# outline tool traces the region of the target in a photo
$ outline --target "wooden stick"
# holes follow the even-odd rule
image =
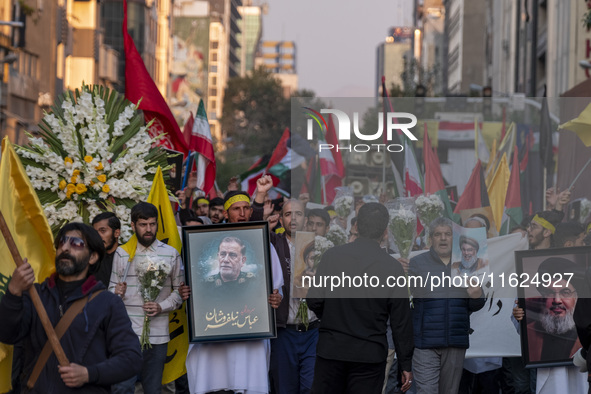
[[[47,336],[53,351],[58,359],[60,366],[68,366],[69,362],[61,345],[41,300],[34,286],[31,286],[28,290],[32,301],[38,314]],[[1,211],[0,212],[0,229],[12,256],[17,266],[18,267],[24,264],[24,263]]]

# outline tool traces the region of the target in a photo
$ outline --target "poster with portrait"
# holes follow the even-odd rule
[[[316,272],[316,268],[319,262],[315,248],[315,234],[312,232],[297,232],[295,239],[295,247],[296,255],[291,262],[291,269],[293,273],[290,293],[292,298],[306,298],[309,287],[308,283],[309,279],[304,279],[313,277]]]
[[[201,226],[183,227],[183,256],[187,282],[191,288],[191,293],[188,303],[188,311],[190,342],[205,342],[256,339],[275,337],[276,332],[274,312],[268,303],[268,295],[272,293],[272,282],[268,222],[254,222]]]
[[[462,287],[468,287],[470,277],[475,276],[479,278],[478,282],[474,281],[474,283],[481,283],[483,279],[488,277],[489,271],[489,261],[486,229],[484,227],[478,228],[465,228],[454,224],[452,249],[451,270],[452,277],[462,277]]]
[[[591,261],[591,247],[581,247],[520,251],[516,252],[516,276],[506,280],[508,286],[517,287],[520,307],[524,309],[525,315],[521,322],[521,347],[526,367],[535,368],[565,365],[572,365],[571,357],[581,346],[577,334],[573,317],[577,300],[590,297],[584,274]]]

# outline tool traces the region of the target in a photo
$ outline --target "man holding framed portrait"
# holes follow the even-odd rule
[[[223,390],[238,391],[269,392],[268,379],[270,344],[268,338],[275,335],[274,315],[270,307],[276,309],[282,300],[283,274],[276,251],[269,243],[267,223],[249,223],[252,213],[249,196],[245,192],[233,191],[226,194],[224,201],[224,216],[230,224],[203,226],[183,230],[183,243],[187,257],[187,270],[191,284],[190,313],[196,314],[197,308],[216,306],[215,314],[208,314],[204,320],[211,327],[201,333],[196,330],[197,324],[196,319],[190,319],[191,342],[199,342],[190,346],[186,362],[188,379],[191,392],[207,392]],[[198,257],[210,243],[215,251],[207,253],[210,265],[205,268]],[[227,306],[233,301],[238,302],[232,307]],[[256,298],[249,298],[248,294],[256,294]],[[265,321],[267,329],[260,328]],[[211,326],[220,326],[223,330]],[[208,343],[201,341],[219,341]],[[241,308],[234,308],[239,304]]]

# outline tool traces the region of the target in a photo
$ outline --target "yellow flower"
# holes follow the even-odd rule
[[[92,186],[96,183],[95,182],[91,180],[90,183],[91,187]]]
[[[110,191],[110,189],[109,185],[104,185],[102,188],[102,192],[107,193],[111,192]]]
[[[79,183],[78,185],[77,183],[75,190],[78,195],[82,194],[87,191],[87,188],[85,184]]]
[[[76,176],[80,174],[80,170],[76,169],[73,171],[73,176]]]
[[[69,200],[71,197],[71,196],[75,191],[76,187],[75,185],[70,183],[66,187],[67,193],[66,191],[66,196]]]
[[[67,183],[64,179],[62,179],[59,184],[59,189],[62,190],[66,187]]]
[[[87,155],[84,157],[84,161],[88,163],[90,163],[93,159],[93,157],[89,155]]]
[[[106,182],[107,178],[105,174],[102,174],[97,176],[98,181],[103,183]]]
[[[77,179],[77,175],[75,175],[71,177],[70,182],[72,183],[76,183]]]
[[[97,167],[96,168],[97,171],[105,169],[104,168],[104,167],[102,163],[103,162],[99,162]]]
[[[67,166],[69,163],[70,165],[73,164],[73,161],[70,157],[66,157],[64,160],[64,164]]]

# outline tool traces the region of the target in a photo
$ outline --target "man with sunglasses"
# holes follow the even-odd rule
[[[0,326],[0,341],[9,344],[24,342],[24,375],[22,383],[31,382],[33,393],[108,393],[112,384],[125,380],[138,373],[141,357],[138,338],[133,331],[124,306],[119,298],[105,290],[105,286],[88,273],[90,267],[102,259],[104,254],[103,242],[97,232],[90,226],[80,223],[69,223],[62,228],[56,238],[56,272],[40,284],[34,284],[35,274],[30,264],[26,262],[14,271],[6,292],[0,302],[0,315],[2,319]],[[70,366],[58,366],[58,361],[53,354],[36,366],[47,337],[27,290],[34,285],[54,327],[64,315],[72,314],[75,308],[68,312],[73,305],[84,305],[82,310],[76,313],[60,341],[66,356],[70,362]],[[32,376],[35,370],[40,371],[36,380]]]
[[[150,317],[150,329],[149,338],[151,346],[143,349],[143,362],[141,370],[141,383],[146,394],[160,393],[163,370],[167,354],[167,346],[170,339],[169,334],[169,312],[178,308],[183,303],[178,290],[182,280],[183,271],[180,256],[176,250],[155,238],[158,230],[158,209],[152,204],[145,202],[140,202],[131,209],[131,226],[137,238],[137,245],[134,256],[130,260],[130,254],[121,247],[117,249],[113,262],[113,267],[109,289],[122,297],[131,321],[133,329],[139,338],[142,333],[145,316]],[[154,302],[144,302],[140,292],[136,267],[137,263],[147,259],[154,261],[166,261],[172,268],[158,296]],[[113,393],[134,393],[137,376],[134,377],[113,387]]]

